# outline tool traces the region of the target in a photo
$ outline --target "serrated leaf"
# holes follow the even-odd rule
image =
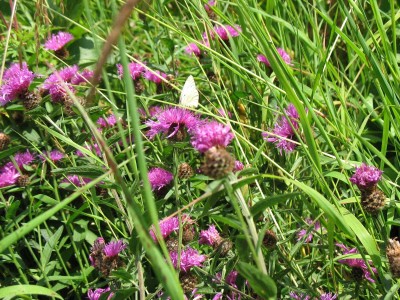
[[[267,275],[262,272],[252,265],[243,262],[239,262],[237,266],[238,271],[242,276],[248,280],[250,286],[254,291],[258,295],[262,297],[262,299],[272,300],[273,299],[277,299],[277,288],[275,282]]]

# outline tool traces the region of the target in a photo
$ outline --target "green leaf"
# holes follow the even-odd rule
[[[266,208],[271,207],[284,201],[288,199],[293,198],[299,195],[301,195],[301,193],[287,193],[289,194],[278,195],[272,196],[261,200],[254,205],[252,206],[250,210],[253,217],[258,215],[263,212]]]
[[[50,260],[51,255],[60,238],[63,231],[63,227],[62,226],[53,234],[45,245],[41,256],[41,262],[42,266],[46,266]]]
[[[248,280],[249,284],[256,294],[262,297],[262,299],[277,299],[277,288],[275,282],[269,277],[253,266],[247,263],[239,262],[237,266],[238,271],[242,276]]]
[[[17,211],[20,205],[21,201],[17,200],[16,200],[8,207],[6,215],[6,219],[10,220],[15,218],[16,211]]]
[[[105,170],[102,168],[97,166],[91,165],[84,165],[86,166],[82,166],[65,168],[59,169],[61,168],[55,169],[51,172],[57,174],[66,174],[66,175],[70,174],[82,176],[90,178],[96,178],[104,174]]]
[[[7,298],[5,297],[10,298],[15,296],[30,295],[42,295],[50,297],[54,297],[59,299],[63,299],[60,295],[53,291],[47,288],[39,286],[33,285],[13,285],[15,286],[10,286],[2,288],[0,288],[0,299]]]

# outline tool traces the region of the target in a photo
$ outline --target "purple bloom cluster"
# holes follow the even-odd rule
[[[108,292],[110,292],[110,287],[108,287],[104,289],[100,288],[94,290],[90,289],[88,291],[87,296],[89,300],[99,300],[102,295]],[[111,300],[114,295],[114,293],[110,293],[108,297],[107,296],[107,300]]]
[[[56,34],[52,34],[50,38],[45,42],[44,47],[49,50],[56,51],[60,50],[62,48],[69,42],[72,40],[73,40],[73,35],[67,32],[59,32]]]
[[[216,5],[216,0],[211,0],[209,1],[207,2],[209,3],[204,4],[204,7],[207,12],[208,12],[212,9],[210,8]]]
[[[77,175],[68,175],[67,178],[65,178],[60,182],[65,183],[71,183],[76,186],[79,187],[81,187],[85,185],[91,181],[92,181],[90,178],[80,177]]]
[[[313,237],[313,232],[320,230],[321,228],[320,222],[316,221],[318,222],[315,222],[313,230],[310,231],[308,235],[307,234],[307,230],[305,229],[300,230],[297,234],[297,240],[300,241],[306,236],[306,237],[304,240],[305,243],[309,243],[312,241]],[[314,223],[314,222],[312,219],[308,218],[305,221],[306,223],[310,225]]]
[[[159,223],[161,234],[164,239],[169,236],[172,232],[177,232],[175,231],[179,230],[179,219],[176,217],[172,217],[174,218],[165,219],[160,221]],[[156,242],[157,240],[154,230],[154,229],[153,225],[149,232],[153,240]]]
[[[159,106],[152,106],[148,108],[148,110],[150,118],[156,117],[159,113],[163,112],[163,109]],[[148,117],[146,112],[145,109],[141,108],[138,109],[138,110],[141,117],[146,119]]]
[[[191,142],[194,148],[200,152],[203,153],[210,149],[210,148],[220,146],[225,148],[232,140],[234,136],[229,126],[221,124],[216,121],[210,121],[212,122],[205,123],[201,126],[197,127],[195,131],[193,132],[193,136]]]
[[[180,269],[184,272],[188,272],[193,266],[201,267],[203,262],[208,258],[204,255],[200,255],[197,250],[189,247],[186,249],[181,251],[180,256]],[[170,257],[173,264],[175,268],[177,268],[178,262],[178,251],[174,251],[170,253]]]
[[[79,84],[88,80],[93,76],[92,72],[87,70],[79,74],[79,69],[77,65],[72,66],[63,68],[63,69],[56,71],[47,78],[42,85],[42,89],[46,90],[50,93],[51,99],[55,102],[63,102],[68,94],[67,89],[74,93],[75,89],[72,85]]]
[[[189,110],[182,108],[176,107],[168,108],[160,112],[155,116],[157,120],[149,120],[145,123],[151,128],[147,133],[149,138],[153,138],[156,134],[161,133],[165,134],[168,138],[172,138],[179,132],[177,131],[185,129],[190,133],[198,126],[199,122],[199,118],[196,116]]]
[[[350,179],[351,182],[356,185],[361,190],[367,190],[372,188],[376,186],[379,181],[381,180],[383,171],[380,170],[372,166],[369,166],[364,163],[359,167],[357,167],[355,173]]]
[[[235,162],[235,166],[233,172],[238,172],[244,169],[244,164],[241,162],[237,160]]]
[[[144,63],[140,63],[132,62],[128,64],[128,68],[131,76],[133,80],[137,80],[145,73],[146,69],[146,68],[144,65]],[[117,64],[117,68],[119,77],[122,78],[123,74],[123,67],[121,64]]]
[[[277,48],[277,51],[279,55],[280,55],[282,59],[287,65],[291,65],[291,59],[288,53],[282,48]],[[262,63],[269,67],[271,66],[269,60],[264,55],[260,54],[258,55],[257,56],[257,60]]]
[[[53,150],[49,152],[43,151],[43,155],[41,155],[39,156],[42,161],[45,162],[47,157],[48,158],[53,162],[56,162],[64,158],[64,154],[57,150]]]
[[[117,122],[117,120],[114,114],[110,114],[108,117],[104,117],[106,118],[101,117],[97,120],[97,124],[102,128],[111,127],[115,126]]]
[[[201,50],[196,43],[189,43],[185,48],[185,52],[190,55],[194,55],[198,57],[202,56],[201,55]]]
[[[270,142],[276,143],[276,146],[279,150],[282,155],[282,150],[287,152],[291,152],[295,149],[297,145],[292,140],[295,136],[295,131],[298,131],[299,127],[299,122],[298,122],[300,118],[296,109],[293,104],[289,104],[285,112],[285,116],[281,116],[277,122],[273,130],[273,136],[267,132],[262,133],[264,139]]]
[[[155,84],[160,85],[163,81],[163,79],[161,78],[167,79],[167,75],[164,73],[158,70],[155,71],[147,69],[143,75],[144,78],[155,83]]]
[[[83,147],[91,151],[95,150],[93,151],[95,152],[97,156],[101,157],[102,153],[100,146],[96,143],[92,145],[89,145]],[[84,157],[86,155],[84,154],[79,150],[77,150],[76,153],[76,155],[80,157]]]
[[[303,294],[298,294],[294,292],[290,292],[289,296],[290,294],[291,299],[298,300],[310,300],[311,298],[311,296]],[[337,295],[333,293],[323,293],[325,294],[320,294],[322,295],[318,298],[314,298],[317,300],[333,300],[337,299]]]
[[[103,251],[106,257],[114,257],[116,256],[126,248],[128,246],[121,240],[117,240],[119,241],[114,241],[110,242],[104,247]]]
[[[238,37],[240,34],[242,30],[240,26],[238,25],[231,26],[229,25],[221,25],[219,26],[215,26],[211,32],[210,31],[209,35],[211,39],[215,39],[216,36],[220,38],[221,40],[228,41],[230,37]],[[203,39],[206,40],[208,39],[207,33],[203,33]]]
[[[225,283],[235,288],[237,288],[236,282],[238,274],[239,273],[235,270],[233,270],[227,275],[225,279]],[[242,295],[235,292],[233,292],[233,291],[228,294],[230,295],[226,295],[226,299],[231,300],[240,300]],[[213,300],[224,299],[223,297],[223,293],[221,292],[219,293],[217,293],[213,298]],[[216,282],[222,282],[222,274],[217,272],[216,277],[217,278]]]
[[[158,190],[158,191],[162,189],[164,187],[170,184],[173,179],[173,174],[166,170],[161,168],[152,168],[148,173],[148,177],[151,187],[153,191]]]
[[[15,99],[24,95],[27,91],[35,76],[34,73],[29,70],[26,63],[23,61],[22,65],[15,63],[10,66],[4,73],[2,86],[0,88],[0,106],[3,106],[9,102]]]
[[[344,264],[353,268],[357,268],[362,269],[365,278],[369,281],[373,283],[375,282],[371,277],[371,273],[370,273],[366,263],[363,259],[357,258],[346,258],[348,259],[344,259],[338,260],[338,262]],[[339,247],[343,250],[343,255],[352,254],[357,254],[358,252],[356,248],[347,248],[345,245],[338,243],[335,245]],[[371,270],[374,272],[372,273],[377,273],[377,269],[371,266]]]
[[[212,246],[219,244],[222,239],[219,234],[219,233],[215,227],[215,225],[210,225],[208,230],[203,230],[200,232],[199,239],[199,244],[206,244]]]
[[[16,168],[13,163],[14,162],[9,162],[0,168],[0,188],[9,186],[15,184],[21,175]],[[22,169],[24,165],[28,165],[32,163],[34,161],[35,157],[34,155],[29,152],[29,149],[25,152],[17,153],[14,157],[14,159],[19,168]]]

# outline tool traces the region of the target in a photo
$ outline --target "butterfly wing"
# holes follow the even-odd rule
[[[188,107],[194,107],[194,108],[198,107],[199,103],[199,93],[196,87],[194,79],[192,75],[190,75],[187,79],[184,85],[180,96],[180,100],[179,101],[181,105]]]

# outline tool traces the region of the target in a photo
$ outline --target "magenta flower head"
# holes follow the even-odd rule
[[[316,221],[318,222],[315,222],[313,230],[311,230],[307,236],[307,230],[305,229],[300,230],[297,234],[297,240],[300,241],[306,236],[306,237],[304,240],[305,243],[309,243],[312,241],[313,237],[313,233],[321,229],[320,222]],[[312,219],[308,218],[304,221],[306,221],[306,223],[310,225],[314,223],[314,222]]]
[[[153,191],[158,191],[165,187],[169,185],[173,179],[173,174],[166,170],[161,168],[155,167],[157,168],[152,168],[148,173],[148,177],[151,187]]]
[[[307,295],[303,294],[298,294],[294,292],[290,292],[289,295],[292,298],[290,299],[297,300],[311,300],[311,297]]]
[[[20,176],[19,172],[17,170],[12,163],[11,164],[7,164],[0,169],[0,188],[9,186],[15,184]]]
[[[146,68],[144,65],[144,63],[140,63],[132,62],[128,64],[129,71],[132,79],[136,81],[137,80],[143,75],[146,70]],[[118,74],[121,79],[123,75],[123,67],[121,64],[117,64]]]
[[[199,235],[199,244],[206,244],[212,246],[218,245],[221,241],[222,239],[219,234],[219,233],[215,227],[215,225],[210,225],[208,230],[202,230]]]
[[[210,8],[216,5],[216,0],[211,0],[206,4],[204,4],[204,7],[207,12],[208,12],[212,9]]]
[[[203,262],[208,258],[204,255],[200,255],[197,250],[189,247],[185,250],[181,250],[180,263],[180,268],[183,272],[187,272],[193,267],[198,266],[196,267],[201,267]],[[175,268],[177,268],[178,260],[178,255],[177,251],[174,251],[170,253],[171,260]]]
[[[34,161],[35,157],[28,149],[27,151],[18,153],[14,156],[14,158],[16,162],[20,168],[24,165],[28,165]]]
[[[110,242],[104,247],[103,251],[106,257],[112,257],[116,256],[126,248],[128,246],[121,240],[117,240],[119,241],[114,241]]]
[[[150,119],[151,118],[155,117],[160,113],[164,111],[160,106],[154,105],[156,106],[150,106],[148,109]],[[139,108],[138,111],[141,117],[142,118],[147,119],[148,117],[148,116],[145,109],[141,108]]]
[[[320,300],[333,300],[337,299],[337,295],[333,293],[324,293],[323,295],[322,293],[319,299]]]
[[[222,25],[220,26],[216,26],[214,27],[214,31],[210,32],[210,36],[213,40],[215,38],[215,34],[221,39],[225,41],[228,41],[230,37],[238,37],[240,34],[242,30],[240,26],[238,25],[233,26],[235,27],[228,25]],[[207,35],[205,32],[203,35],[203,39],[207,39]]]
[[[43,155],[40,155],[39,158],[44,162],[46,161],[46,157],[50,159],[52,162],[56,162],[64,158],[64,154],[57,150],[53,150],[49,152],[43,151]]]
[[[188,44],[185,48],[185,52],[190,55],[196,55],[194,56],[200,57],[201,55],[201,51],[199,47],[198,47],[196,43],[192,43]]]
[[[299,122],[298,122],[300,118],[296,109],[293,104],[289,104],[289,105],[285,111],[285,116],[281,116],[278,120],[273,130],[273,136],[267,133],[261,133],[266,141],[275,143],[281,154],[283,150],[288,153],[293,151],[296,148],[297,144],[292,141],[296,136],[294,132],[299,130]]]
[[[338,260],[338,262],[346,265],[353,268],[354,269],[361,269],[365,278],[369,281],[373,283],[375,282],[371,277],[371,273],[370,273],[365,261],[363,259],[359,258],[346,258],[348,259],[344,259]],[[358,252],[356,248],[351,248],[353,249],[347,248],[345,245],[338,243],[335,245],[339,247],[343,250],[343,255],[352,254],[357,254]],[[377,273],[377,269],[373,267],[370,269],[374,272],[372,273]]]
[[[161,112],[156,115],[156,120],[149,120],[145,123],[151,128],[146,134],[152,139],[157,133],[163,133],[168,138],[173,138],[181,142],[186,136],[185,129],[190,133],[198,126],[199,122],[199,118],[190,111],[186,109],[177,107],[172,108],[168,108]]]
[[[233,172],[238,172],[244,169],[244,164],[241,162],[237,160],[235,162],[235,166]]]
[[[42,86],[43,89],[48,91],[51,97],[52,101],[57,102],[62,102],[68,96],[67,87],[71,92],[75,91],[71,83],[77,76],[80,76],[78,72],[78,68],[77,64],[72,66],[63,68],[63,69],[56,71],[47,78],[44,82]]]
[[[291,59],[288,53],[282,48],[277,48],[277,51],[278,53],[281,57],[284,62],[288,65],[292,65],[291,63]],[[269,67],[271,66],[269,60],[264,55],[260,54],[258,55],[257,56],[257,60],[262,63]]]
[[[82,178],[76,175],[68,175],[67,178],[64,179],[60,182],[65,183],[71,183],[76,186],[79,187],[81,187],[85,185],[91,181],[93,181],[89,178],[86,178],[82,177]]]
[[[369,166],[364,163],[359,167],[357,167],[355,173],[350,179],[350,180],[353,184],[357,185],[360,190],[368,190],[374,188],[380,180],[381,180],[383,171],[380,170],[372,166]]]
[[[57,51],[64,47],[66,44],[72,40],[73,40],[73,35],[67,32],[59,32],[56,34],[52,34],[50,38],[45,42],[44,47],[48,50]]]
[[[211,148],[219,146],[224,148],[228,146],[228,145],[232,140],[234,136],[229,126],[228,125],[224,125],[215,121],[210,122],[206,123],[201,126],[197,127],[193,134],[191,141],[192,144],[195,149],[202,153],[204,153]]]
[[[89,300],[99,300],[102,295],[108,292],[110,292],[110,287],[108,287],[104,289],[100,288],[94,290],[90,289],[88,291],[87,296]],[[108,300],[112,299],[112,298],[114,295],[114,293],[110,293],[107,299]]]
[[[170,234],[179,230],[179,219],[176,217],[172,217],[174,218],[165,219],[160,221],[159,223],[161,234],[164,239],[170,235]],[[154,241],[156,242],[157,240],[154,230],[154,229],[153,225],[150,229],[149,233]]]
[[[94,72],[90,70],[86,69],[84,69],[81,73],[77,72],[71,79],[71,84],[75,85],[79,85],[82,83],[84,84],[91,80],[93,78]]]
[[[117,122],[117,120],[114,114],[110,114],[109,116],[104,118],[102,117],[99,118],[96,123],[102,128],[111,127],[115,126]]]
[[[165,73],[158,71],[159,70],[154,71],[147,69],[144,74],[143,76],[148,80],[153,82],[159,85],[163,82],[162,78],[167,79],[167,75]]]
[[[17,98],[25,95],[28,91],[28,89],[33,80],[35,76],[34,73],[29,70],[25,62],[21,64],[15,63],[10,66],[4,73],[2,86],[0,88],[0,106],[3,106],[9,102]]]

